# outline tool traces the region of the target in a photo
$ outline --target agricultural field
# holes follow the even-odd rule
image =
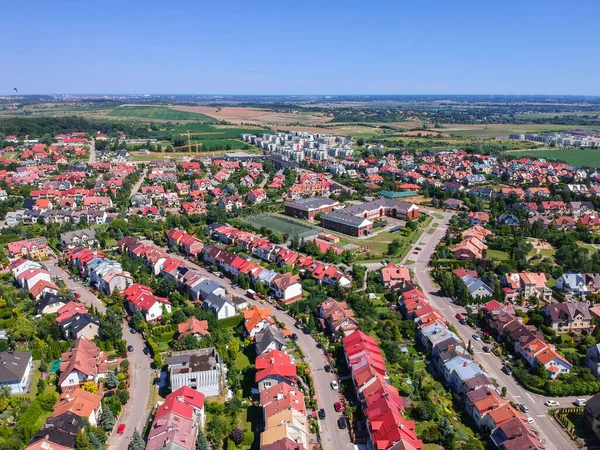
[[[599,127],[588,126],[566,125],[532,124],[452,124],[444,126],[443,131],[456,136],[464,138],[494,138],[498,136],[507,136],[514,133],[536,132],[540,133],[573,129],[596,129]]]
[[[319,231],[317,228],[309,224],[305,224],[285,217],[281,217],[271,214],[260,214],[258,215],[249,216],[242,219],[245,222],[259,228],[264,227],[282,234],[286,234],[290,236],[296,235],[300,237],[306,237],[312,235],[316,235]]]
[[[507,152],[507,154],[518,157],[521,156],[529,156],[539,158],[551,159],[564,161],[568,164],[576,166],[585,166],[597,168],[600,168],[600,149],[591,149],[587,150],[579,149],[547,149],[513,150]]]
[[[120,106],[109,113],[108,116],[112,117],[125,118],[151,119],[156,120],[194,120],[213,123],[216,122],[213,118],[199,113],[175,110],[168,107],[158,106]]]

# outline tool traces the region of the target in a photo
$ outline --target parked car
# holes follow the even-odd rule
[[[144,347],[143,352],[145,355],[149,355],[150,353],[150,349],[148,347]]]
[[[232,288],[237,289],[238,287],[238,285],[234,283],[231,285]]]
[[[318,415],[320,419],[324,420],[326,417],[326,413],[324,409],[322,408],[318,411]]]
[[[332,389],[337,390],[339,389],[339,385],[338,384],[335,380],[330,383]]]
[[[334,405],[334,410],[337,412],[341,412],[343,408],[341,402],[335,402]]]
[[[460,318],[462,319],[459,319],[459,323],[463,325],[466,325],[467,322],[466,321],[464,318]]]
[[[484,352],[489,353],[491,351],[489,346],[483,346],[482,348]]]
[[[417,255],[419,252],[417,251],[413,251],[413,254]]]
[[[545,402],[544,401],[544,405],[548,406],[549,407],[558,407],[559,405],[559,403],[557,401],[553,400],[549,400]]]
[[[420,251],[423,249],[420,247],[416,247],[416,250]]]
[[[527,424],[532,425],[534,423],[534,419],[531,417],[527,417]]]
[[[80,297],[81,299],[81,294],[77,292],[75,292],[75,297],[79,299]]]
[[[455,317],[456,317],[456,319],[460,320],[464,317],[459,313],[457,313]]]
[[[481,339],[480,335],[475,333],[475,334],[472,335],[473,339],[475,339],[477,341],[481,340]]]
[[[294,332],[291,336],[291,338],[293,341],[297,341],[298,339],[298,335],[295,333]]]
[[[338,420],[338,427],[341,429],[346,429],[346,420],[344,416],[341,416]]]
[[[330,365],[328,364],[324,366],[324,370],[327,372],[331,372],[331,368],[332,369]]]
[[[134,351],[134,347],[131,345],[130,344],[127,348],[128,352],[132,352]]]
[[[130,332],[131,334],[135,334],[137,333],[136,329],[132,327],[131,329],[130,327]]]
[[[512,376],[512,371],[509,366],[505,365],[502,369],[502,371],[506,374],[510,376],[511,374]]]
[[[586,406],[587,400],[585,399],[578,399],[574,402],[575,406],[582,407]]]
[[[126,428],[126,424],[125,423],[121,423],[123,424],[120,424],[117,430],[117,433],[120,434],[124,434]]]
[[[529,409],[525,404],[519,403],[521,404],[518,404],[519,409],[524,413],[526,413],[530,410]]]
[[[117,362],[117,359],[115,358],[109,358],[105,361],[109,364]]]

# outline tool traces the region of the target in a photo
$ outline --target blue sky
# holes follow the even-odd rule
[[[24,94],[51,93],[185,93],[208,94],[409,94],[413,93],[575,94],[600,95],[600,40],[597,29],[600,1],[513,0],[497,1],[478,0],[380,1],[325,0],[281,1],[137,1],[41,1],[2,2],[0,94],[8,94],[15,85]]]

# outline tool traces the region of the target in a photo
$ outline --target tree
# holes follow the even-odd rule
[[[110,408],[106,407],[103,410],[100,422],[101,427],[106,431],[111,431],[114,426],[116,421],[113,413]]]
[[[112,372],[109,372],[106,379],[105,380],[104,385],[109,389],[113,389],[117,386],[119,381],[118,380],[114,372],[110,371]]]
[[[136,429],[133,434],[132,444],[131,445],[130,449],[133,450],[144,450],[145,448],[145,443],[142,437],[139,432]]]
[[[121,404],[124,405],[129,401],[130,395],[128,391],[126,390],[118,390],[117,393],[117,397]]]
[[[94,381],[89,381],[85,383],[84,383],[82,387],[82,389],[86,391],[91,393],[98,394],[98,388]]]
[[[136,310],[133,315],[130,322],[131,325],[133,329],[140,330],[142,326],[142,325],[145,321],[143,314],[138,310]]]
[[[229,419],[225,416],[220,414],[216,414],[209,418],[206,428],[207,436],[211,441],[215,443],[220,441],[225,438],[229,434],[231,426]]]
[[[244,438],[244,432],[241,428],[237,427],[234,427],[231,431],[229,435],[229,436],[233,441],[236,445],[240,445],[243,442]]]
[[[204,434],[201,430],[198,430],[198,432],[196,444],[195,449],[198,450],[209,450],[208,442]]]
[[[365,139],[361,137],[362,138],[358,138],[356,142],[358,146],[364,146],[365,142]]]
[[[117,305],[122,306],[124,301],[119,289],[115,288],[112,292],[110,296],[110,304],[113,305]]]
[[[90,442],[84,430],[82,428],[78,434],[77,434],[75,442],[75,449],[78,450],[92,450],[92,447]]]
[[[507,393],[507,387],[505,386],[503,386],[501,390],[501,393],[502,397],[506,397]]]
[[[100,332],[103,338],[104,339],[110,342],[114,345],[121,340],[123,335],[122,328],[122,320],[121,316],[117,312],[110,308],[108,308],[104,316],[100,320]]]
[[[18,317],[17,319],[11,328],[11,336],[14,340],[19,341],[25,340],[29,341],[35,336],[37,329],[33,322],[29,320],[24,317]]]

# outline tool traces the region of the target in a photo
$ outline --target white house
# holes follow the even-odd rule
[[[31,352],[0,352],[0,386],[8,386],[12,394],[22,394],[27,392],[29,387],[33,365]]]
[[[236,309],[234,304],[228,299],[224,297],[212,294],[209,294],[206,298],[203,303],[203,308],[212,312],[217,316],[217,319],[223,319],[235,316],[236,314]]]

